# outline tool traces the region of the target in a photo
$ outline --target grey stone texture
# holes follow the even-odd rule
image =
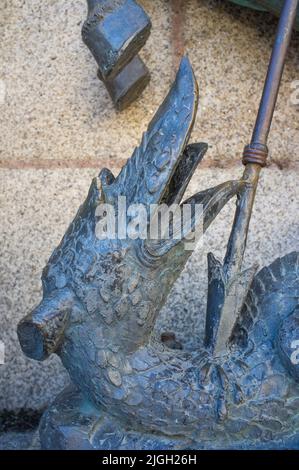
[[[244,145],[248,143],[274,37],[277,20],[269,14],[243,9],[224,1],[208,0],[192,0],[181,2],[186,23],[174,22],[172,10],[172,2],[165,0],[145,0],[139,1],[152,19],[152,34],[140,54],[151,72],[151,82],[140,99],[122,113],[116,112],[105,87],[98,81],[95,61],[81,39],[81,28],[86,16],[86,0],[52,0],[48,2],[13,0],[1,2],[1,61],[0,78],[6,85],[6,96],[0,112],[1,146],[0,158],[10,165],[10,159],[27,160],[56,159],[84,161],[89,158],[120,160],[127,157],[166,93],[175,75],[174,64],[181,36],[185,37],[185,46],[195,70],[200,89],[201,109],[193,134],[195,140],[204,139],[212,146],[209,158],[212,163],[225,166],[230,162],[238,162]],[[299,146],[298,117],[295,106],[290,103],[292,90],[291,83],[298,78],[299,64],[298,54],[299,38],[298,33],[294,38],[288,59],[270,141],[272,157],[285,165],[298,161],[293,152]]]

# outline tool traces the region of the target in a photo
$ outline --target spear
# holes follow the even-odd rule
[[[240,313],[257,268],[257,264],[242,272],[242,265],[246,244],[249,225],[261,168],[265,166],[268,154],[267,142],[289,45],[295,20],[299,0],[286,0],[283,5],[260,104],[258,113],[250,144],[244,148],[242,161],[245,166],[243,177],[247,184],[238,198],[235,216],[223,264],[214,257],[210,252],[208,256],[208,274],[209,278],[207,308],[205,343],[215,356],[225,354],[233,328]]]

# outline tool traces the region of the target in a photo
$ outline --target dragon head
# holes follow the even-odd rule
[[[66,354],[65,343],[75,337],[78,342],[88,341],[88,334],[97,334],[97,341],[107,341],[125,351],[131,351],[148,341],[156,318],[174,282],[182,271],[191,251],[185,249],[185,240],[199,222],[205,230],[229,199],[240,191],[243,181],[231,181],[198,193],[183,203],[182,198],[191,177],[207,149],[207,145],[202,143],[187,145],[194,122],[198,101],[198,90],[196,81],[188,58],[183,58],[173,86],[143,136],[141,143],[116,178],[106,169],[102,170],[98,177],[93,180],[87,197],[60,243],[53,253],[42,273],[43,299],[39,305],[19,323],[18,330],[19,339],[24,352],[33,359],[42,360],[52,353]],[[113,238],[98,237],[97,228],[103,218],[98,211],[103,203],[114,209],[116,218],[120,215],[119,196],[126,197],[126,208],[135,208],[125,214],[127,225],[133,220],[134,210],[142,204],[150,220],[154,218],[151,208],[163,204],[168,207],[174,204],[183,212],[184,205],[188,203],[191,208],[190,217],[186,223],[182,222],[182,237],[157,238],[126,236]],[[200,217],[196,217],[196,204],[201,204]],[[170,226],[172,236],[175,231],[174,223]],[[67,354],[72,354],[68,347]]]

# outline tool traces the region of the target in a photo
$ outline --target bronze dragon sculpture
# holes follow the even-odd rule
[[[155,321],[175,281],[182,271],[191,251],[184,249],[184,240],[149,240],[131,239],[99,240],[96,235],[97,207],[102,203],[112,204],[116,208],[119,195],[126,196],[128,204],[167,204],[180,203],[191,176],[207,149],[206,143],[187,145],[193,125],[198,103],[198,88],[189,60],[184,57],[172,88],[144,134],[140,145],[116,178],[106,168],[93,180],[87,197],[59,245],[54,251],[42,273],[43,301],[19,324],[18,334],[24,352],[31,358],[42,360],[54,353],[59,355],[77,389],[65,392],[44,416],[41,427],[43,446],[51,448],[60,446],[50,430],[54,420],[59,420],[69,405],[69,413],[79,413],[79,422],[93,418],[93,431],[83,440],[88,448],[186,448],[241,447],[252,448],[268,446],[273,442],[279,447],[299,445],[299,366],[291,362],[291,339],[299,339],[298,284],[298,254],[294,252],[263,269],[254,277],[239,316],[231,332],[226,351],[215,355],[209,345],[216,325],[207,323],[206,337],[211,339],[200,350],[190,351],[171,347],[153,333]],[[230,198],[241,193],[247,182],[231,181],[198,193],[186,201],[191,205],[202,204],[201,222],[205,231]],[[219,275],[211,277],[221,290],[224,285],[220,264],[209,254],[209,267]],[[194,230],[194,217],[190,228]]]

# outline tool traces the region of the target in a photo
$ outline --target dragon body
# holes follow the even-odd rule
[[[54,352],[58,354],[80,392],[97,410],[101,410],[122,428],[138,433],[164,436],[175,441],[183,438],[204,447],[216,442],[226,446],[232,442],[268,442],[297,436],[299,400],[298,366],[290,361],[290,335],[299,336],[298,303],[298,254],[292,253],[263,269],[254,279],[241,312],[232,331],[226,351],[217,357],[207,346],[193,352],[171,348],[154,333],[155,321],[171,289],[191,253],[184,245],[188,230],[195,228],[196,219],[192,218],[192,227],[183,227],[183,240],[98,239],[96,229],[98,220],[97,209],[100,203],[110,203],[117,209],[118,196],[126,196],[128,204],[143,204],[148,208],[154,203],[179,204],[190,178],[206,150],[206,144],[187,145],[197,109],[197,86],[189,60],[184,57],[173,86],[132,157],[116,178],[106,169],[93,181],[87,198],[43,272],[43,301],[19,324],[18,333],[24,352],[31,357],[40,360]],[[228,182],[198,193],[186,201],[193,207],[198,203],[202,204],[201,223],[205,231],[228,200],[240,192],[246,183],[240,180]]]

